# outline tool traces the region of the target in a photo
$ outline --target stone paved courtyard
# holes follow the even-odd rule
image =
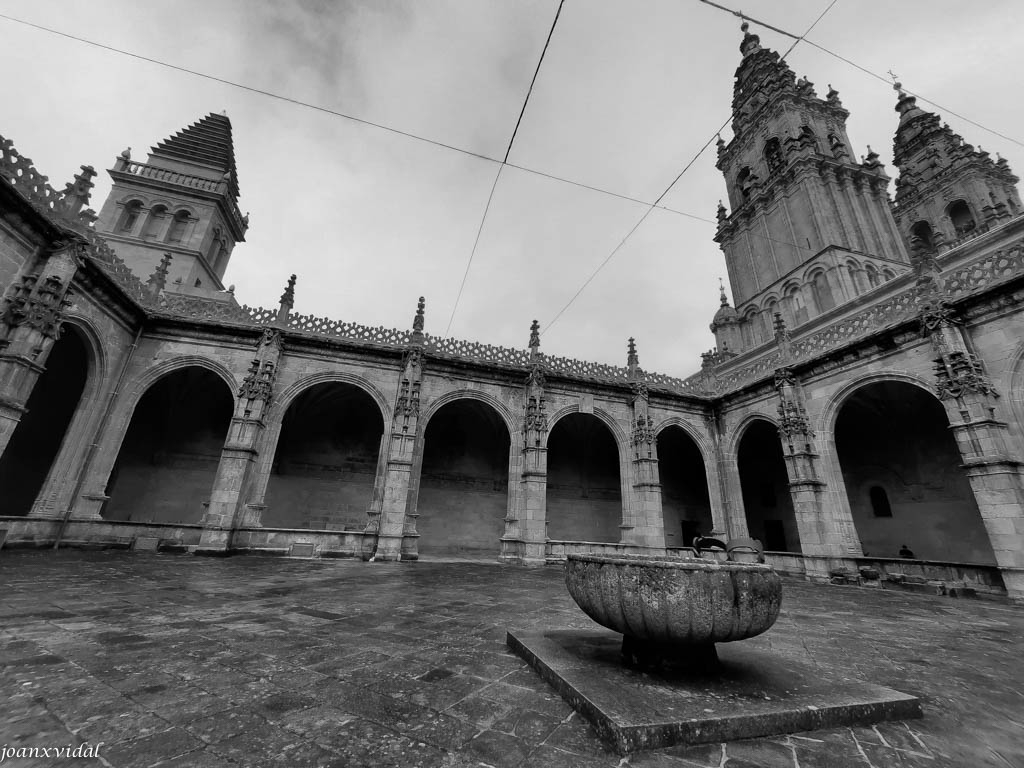
[[[605,752],[586,724],[504,646],[506,627],[593,626],[565,594],[560,568],[526,569],[463,561],[395,564],[240,557],[219,559],[109,552],[2,552],[0,562],[0,746],[44,747],[103,742],[99,759],[7,759],[2,765],[215,766],[549,766],[782,767],[1024,766],[1024,610],[1010,605],[786,581],[782,615],[774,629],[752,642],[821,666],[923,697],[924,720],[644,753],[624,758]]]

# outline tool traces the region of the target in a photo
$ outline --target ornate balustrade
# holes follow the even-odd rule
[[[205,191],[217,192],[222,190],[226,192],[228,184],[222,180],[214,180],[194,175],[182,173],[134,161],[124,161],[122,167],[117,170],[137,176]]]

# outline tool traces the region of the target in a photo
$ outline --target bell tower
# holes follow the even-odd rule
[[[921,245],[930,250],[943,250],[961,239],[1022,213],[1021,198],[1015,186],[1019,179],[1012,173],[1005,159],[992,160],[989,154],[966,143],[946,125],[941,125],[939,116],[917,107],[915,97],[903,91],[902,83],[893,85],[898,94],[896,109],[900,117],[894,141],[894,161],[900,172],[896,182],[895,217],[901,233],[909,244],[912,239],[919,239]]]
[[[847,301],[908,267],[909,261],[890,209],[887,187],[889,179],[873,150],[858,163],[852,154],[845,124],[849,115],[831,85],[825,99],[819,98],[811,81],[797,77],[777,53],[765,48],[744,22],[740,50],[743,57],[735,75],[731,142],[719,138],[717,166],[726,179],[730,212],[720,203],[716,239],[724,252],[743,350],[773,339],[774,313],[780,312],[791,329]]]
[[[239,192],[230,121],[226,115],[210,114],[152,147],[146,163],[132,161],[130,150],[123,151],[109,171],[114,185],[100,213],[96,226],[114,250],[140,278],[145,279],[154,272],[166,254],[171,256],[166,278],[166,290],[187,292],[223,290],[222,279],[235,244],[244,240],[249,218],[240,213],[237,203]]]

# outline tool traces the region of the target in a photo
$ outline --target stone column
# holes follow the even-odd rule
[[[631,525],[623,525],[622,543],[653,547],[665,547],[664,524],[656,438],[652,420],[649,414],[649,393],[644,371],[640,368],[634,338],[629,338],[627,365],[632,388],[631,403],[633,425],[631,437],[632,456],[631,461],[634,502]]]
[[[59,337],[66,308],[70,305],[69,288],[81,257],[78,252],[85,245],[77,240],[56,242],[49,253],[43,256],[35,271],[24,271],[10,288],[4,300],[0,324],[0,429],[0,456],[4,452],[25,411],[26,404],[39,377],[45,369],[45,363],[54,343]]]
[[[1015,601],[1024,602],[1024,476],[1021,463],[1010,449],[1011,441],[1006,423],[997,417],[997,392],[992,386],[981,362],[970,350],[968,337],[945,298],[937,279],[921,297],[921,319],[923,332],[930,338],[937,356],[935,362],[937,394],[944,406],[963,461],[963,466],[970,483],[1009,596]]]
[[[814,434],[807,416],[803,392],[791,369],[783,367],[775,371],[775,384],[779,399],[778,408],[779,420],[778,427],[802,551],[806,556],[838,555],[826,540],[824,528],[823,493],[825,485],[818,475],[818,455],[815,449]],[[807,566],[811,576],[811,566]],[[823,572],[827,577],[827,567]]]
[[[548,420],[544,392],[546,382],[543,355],[539,350],[539,324],[535,319],[531,325],[530,348],[531,369],[525,381],[524,410],[522,429],[522,455],[520,475],[521,505],[506,518],[501,557],[505,561],[514,561],[529,565],[544,564],[546,557],[546,500]]]
[[[712,454],[705,468],[712,519],[712,530],[709,534],[714,538],[730,538],[749,537],[739,491],[739,478],[735,459],[727,461],[722,443],[723,434],[720,411],[713,407],[704,417],[706,430],[711,442]],[[730,489],[734,489],[738,503],[730,497]],[[693,542],[683,542],[683,546],[690,546]]]
[[[266,328],[258,345],[256,354],[241,385],[216,475],[209,505],[203,519],[204,528],[196,554],[221,554],[230,551],[233,531],[241,524],[250,486],[257,462],[260,439],[266,425],[265,416],[273,397],[274,382],[282,351],[281,335],[277,329]]]
[[[418,443],[423,360],[425,300],[420,297],[408,348],[403,357],[398,390],[390,431],[386,436],[386,455],[379,506],[372,506],[368,512],[369,518],[365,531],[376,538],[372,551],[373,559],[392,561],[418,558],[418,539],[415,506],[410,504],[410,497],[415,495],[414,476],[415,464],[421,450]]]

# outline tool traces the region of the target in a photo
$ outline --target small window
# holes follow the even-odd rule
[[[133,231],[141,213],[142,204],[138,201],[132,201],[125,206],[120,227],[121,232],[129,232]]]
[[[769,172],[775,171],[783,166],[783,160],[779,138],[772,138],[765,144],[764,155]]]
[[[856,264],[852,262],[848,262],[846,265],[847,274],[855,295],[860,292],[860,288],[858,276],[858,268]]]
[[[891,506],[886,491],[880,486],[874,486],[870,488],[869,495],[873,513],[875,517],[893,517]]]
[[[151,211],[143,233],[143,238],[157,238],[163,229],[164,221],[167,215],[167,209],[163,206],[156,206]]]
[[[969,233],[977,227],[973,216],[967,204],[964,200],[958,200],[950,205],[947,211],[949,217],[952,223],[957,236],[961,236]]]
[[[167,239],[168,242],[182,242],[189,220],[189,214],[183,210],[175,214],[169,229]]]
[[[869,285],[872,289],[880,284],[880,280],[878,271],[876,267],[868,263],[865,268]]]
[[[751,169],[747,167],[742,168],[737,176],[737,187],[743,200],[745,200],[749,197],[751,189]]]
[[[928,248],[933,248],[933,231],[931,225],[926,221],[922,220],[914,224],[911,229],[911,236],[919,238],[924,246]]]
[[[835,306],[834,298],[825,272],[821,271],[815,274],[812,280],[812,293],[818,313],[824,312]]]

